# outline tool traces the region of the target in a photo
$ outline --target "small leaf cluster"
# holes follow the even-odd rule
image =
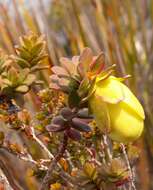
[[[94,89],[93,88],[97,75],[103,71],[105,62],[105,58],[103,53],[102,52],[97,55],[99,56],[93,56],[93,53],[90,48],[85,48],[82,52],[80,56],[75,56],[71,59],[69,59],[64,57],[60,59],[61,66],[54,66],[50,69],[55,73],[51,75],[51,82],[50,87],[54,89],[61,90],[67,93],[68,95],[69,107],[74,107],[80,104],[89,98],[89,96],[93,93]]]
[[[81,136],[80,132],[90,132],[91,130],[89,125],[87,124],[91,121],[89,119],[90,117],[87,110],[86,109],[77,111],[75,110],[71,110],[70,108],[66,107],[65,107],[60,110],[60,115],[57,116],[52,119],[52,123],[50,125],[46,126],[47,131],[52,132],[58,132],[65,131],[65,132],[70,139],[77,141],[81,140]]]
[[[77,181],[82,188],[87,189],[93,190],[96,189],[102,189],[106,187],[113,187],[114,189],[124,184],[129,181],[129,174],[126,167],[124,163],[121,159],[117,158],[113,158],[115,159],[112,159],[109,165],[105,163],[101,164],[101,166],[98,166],[93,163],[89,162],[87,162],[83,165],[82,169],[77,171],[75,175]]]
[[[16,55],[9,56],[1,54],[0,57],[0,95],[5,95],[12,98],[16,96],[18,94],[24,94],[28,92],[33,84],[41,84],[41,82],[37,80],[36,81],[36,76],[33,72],[48,68],[48,66],[41,66],[42,62],[43,62],[47,55],[45,49],[45,43],[42,37],[37,37],[39,36],[30,33],[29,35],[23,36],[20,40],[20,45],[15,49],[16,51]]]
[[[14,58],[19,66],[23,69],[28,68],[30,69],[30,72],[34,72],[40,70],[48,68],[48,66],[42,65],[42,64],[48,56],[46,52],[46,43],[42,34],[42,36],[38,36],[32,33],[29,33],[29,35],[22,36],[19,40],[20,41],[20,45],[15,46],[16,54],[16,56],[11,57]]]

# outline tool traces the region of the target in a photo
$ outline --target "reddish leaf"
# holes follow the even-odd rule
[[[64,78],[60,78],[58,82],[60,86],[68,87],[70,81],[69,80]]]
[[[60,86],[55,83],[50,82],[52,83],[50,83],[50,87],[51,89],[60,90],[62,88],[58,87]]]
[[[105,57],[103,52],[101,52],[94,60],[90,65],[90,71],[92,75],[94,75],[98,74],[103,70],[105,63]]]
[[[55,74],[52,74],[50,77],[51,81],[54,82],[58,82],[59,81],[59,77]]]
[[[65,121],[63,117],[61,116],[57,116],[53,118],[52,123],[53,124],[59,125],[63,126],[65,123]]]
[[[53,72],[54,73],[59,76],[64,76],[68,77],[69,75],[67,71],[63,68],[59,66],[53,66],[51,69]]]
[[[92,129],[88,126],[90,125],[88,125],[80,119],[78,118],[73,118],[72,120],[73,126],[74,128],[80,131],[85,132],[90,132],[91,130]]]
[[[88,108],[84,108],[80,110],[79,110],[77,114],[78,117],[81,118],[88,118],[92,119],[94,117],[91,115],[89,115],[89,111]]]
[[[60,59],[61,65],[64,69],[65,67],[65,69],[70,75],[73,74],[74,76],[75,73],[75,69],[76,71],[75,66],[71,60],[67,58],[63,57],[61,58]]]
[[[76,131],[78,130],[73,129],[69,129],[67,132],[67,134],[69,137],[70,138],[73,140],[77,141],[81,140],[81,136],[80,132]]]
[[[67,120],[71,118],[73,114],[73,113],[70,108],[66,107],[62,109],[60,113],[64,118],[64,119],[68,119]]]
[[[84,78],[84,76],[89,69],[89,66],[91,62],[92,62],[93,56],[92,52],[90,48],[85,48],[81,54],[80,56],[79,63],[78,68],[77,66],[78,71],[82,78],[83,76]]]
[[[50,124],[52,125],[47,125],[46,128],[47,131],[52,132],[60,132],[66,129],[66,126],[57,125],[55,124]]]

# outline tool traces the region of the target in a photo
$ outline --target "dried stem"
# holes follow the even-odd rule
[[[20,153],[13,152],[12,150],[7,148],[8,147],[1,147],[1,149],[3,149],[14,155],[21,160],[26,161],[24,162],[28,162],[34,165],[40,169],[40,170],[47,171],[48,169],[48,167],[44,165],[44,163],[52,161],[49,159],[42,159],[38,161],[35,161],[29,153],[24,154]],[[58,164],[58,168],[59,166],[61,169],[60,173],[62,178],[67,182],[68,180],[68,185],[71,187],[73,187],[73,183],[74,185],[75,183],[71,176],[67,173],[65,173],[65,171],[61,168],[60,164]],[[11,180],[11,184],[14,190],[18,190],[17,186],[16,186],[12,180],[13,179],[9,179],[10,182]],[[3,165],[0,161],[0,168],[4,169],[6,171],[3,173],[8,173],[7,169],[5,169],[4,164]],[[9,176],[11,175],[7,175],[7,177]]]
[[[74,168],[75,167],[71,159],[71,156],[68,150],[66,150],[65,153],[67,157],[67,160],[72,168]]]
[[[4,187],[8,190],[13,190],[13,189],[10,184],[2,169],[0,167],[0,183],[4,184]]]
[[[5,187],[5,189],[10,190],[20,190],[22,189],[16,182],[13,178],[11,173],[9,172],[8,168],[7,168],[5,163],[1,160],[0,163],[0,182],[3,183],[4,183]]]
[[[130,174],[130,175],[131,189],[136,190],[136,186],[135,186],[133,174],[130,164],[127,153],[126,154],[126,149],[124,144],[123,143],[119,144],[121,145],[122,151],[124,155],[128,170],[129,170]]]
[[[17,158],[26,162],[27,162],[31,163],[35,165],[41,170],[47,170],[48,168],[44,165],[43,164],[38,162],[33,159],[31,155],[27,152],[25,153],[21,153],[23,152],[19,153],[15,152],[8,148],[3,146],[3,147],[0,148],[3,149],[17,157]]]
[[[43,143],[36,135],[33,127],[31,127],[31,131],[33,139],[38,143],[47,154],[50,159],[53,159],[55,157],[53,155]]]
[[[102,143],[104,147],[105,154],[106,160],[111,161],[112,157],[111,153],[107,140],[107,136],[105,135],[103,135],[103,138]]]
[[[47,189],[49,185],[50,175],[51,177],[52,173],[54,170],[58,162],[63,155],[66,149],[68,140],[68,137],[66,133],[64,133],[63,141],[59,149],[59,151],[52,161],[47,172],[47,173],[44,178],[41,185],[40,190],[47,190]]]

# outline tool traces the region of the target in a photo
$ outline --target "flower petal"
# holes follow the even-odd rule
[[[140,137],[141,134],[143,130],[144,124],[143,119],[138,116],[138,114],[135,114],[134,109],[131,109],[126,103],[122,102],[121,102],[116,105],[114,104],[108,104],[108,107],[111,120],[111,133],[109,134],[112,139],[116,141],[123,142],[128,142],[133,141]]]
[[[145,118],[145,116],[143,108],[136,97],[135,96],[128,87],[121,82],[120,81],[120,77],[119,79],[113,76],[111,76],[105,80],[102,81],[97,83],[96,95],[100,96],[103,100],[104,101],[108,103],[114,104],[118,103],[122,101],[134,111],[137,115],[143,119]]]
[[[127,86],[121,83],[122,89],[123,89],[125,98],[124,98],[123,102],[137,114],[140,118],[145,119],[145,116],[144,111],[142,106],[138,100],[135,96],[130,90]]]
[[[110,120],[109,111],[107,105],[101,98],[101,97],[94,94],[89,100],[89,103],[92,114],[93,113],[95,120],[97,124],[97,125],[103,133],[109,133],[111,131]]]
[[[108,79],[102,80],[103,81],[97,83],[96,86],[96,90],[95,94],[100,97],[101,97],[104,102],[115,104],[123,100],[124,100],[124,93],[123,88],[120,82],[116,80],[113,79],[116,78],[111,76],[107,78]]]

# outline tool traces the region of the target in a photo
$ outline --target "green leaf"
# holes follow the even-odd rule
[[[37,72],[35,71],[45,70],[50,68],[50,66],[45,65],[47,66],[42,66],[36,65],[38,66],[35,66],[31,68],[31,72]],[[34,69],[34,67],[35,67],[35,68]]]
[[[44,46],[44,43],[42,42],[38,42],[40,43],[35,44],[31,50],[31,55],[34,57],[38,55],[39,55],[39,53],[43,50]]]
[[[30,67],[30,66],[29,62],[24,59],[21,58],[16,56],[17,57],[13,57],[17,60],[17,64],[22,68]]]
[[[80,103],[81,100],[76,90],[73,90],[69,92],[68,101],[69,105],[71,108],[76,107],[78,107]]]
[[[45,51],[45,42],[42,37],[38,37],[38,36],[31,33],[27,35],[22,37],[20,40],[20,44],[19,47],[16,47],[16,51],[17,55],[15,58],[18,62],[18,64],[23,68],[27,68],[25,67],[31,68],[36,65],[40,63],[43,59],[47,57],[47,55]],[[39,68],[35,69],[38,70],[38,69]]]
[[[23,68],[25,69],[20,69],[20,74],[19,72],[18,80],[19,82],[17,83],[22,84],[25,79],[27,78],[30,71],[30,69],[28,68]]]
[[[114,63],[113,65],[109,67],[98,75],[97,76],[96,82],[98,85],[98,82],[100,82],[108,78],[114,71],[114,69],[116,66]]]
[[[10,80],[6,79],[2,79],[2,83],[6,85],[11,86],[12,84],[12,82]]]
[[[95,86],[96,81],[96,77],[95,79],[94,77],[92,81],[90,81],[90,86],[89,87],[87,96],[82,99],[81,101],[82,103],[88,101],[88,100],[96,90],[96,84]]]
[[[90,85],[89,81],[87,77],[86,77],[81,81],[78,91],[78,95],[83,98],[86,94],[87,96],[87,93],[90,87]]]
[[[20,44],[25,47],[29,49],[31,49],[32,45],[31,41],[27,36],[23,36],[18,40],[20,40]]]
[[[24,80],[23,84],[27,85],[28,86],[32,84],[36,79],[36,76],[33,74],[28,74],[27,78]]]
[[[7,77],[7,79],[11,81],[12,82],[12,86],[13,85],[17,84],[18,80],[18,74],[17,70],[13,67],[11,67],[8,72]]]
[[[44,81],[40,80],[37,80],[35,81],[34,82],[35,85],[40,85],[44,84]]]
[[[25,85],[20,85],[22,86],[19,86],[16,88],[15,89],[16,92],[24,93],[28,92],[29,88],[29,87]]]
[[[38,54],[35,58],[34,57],[30,63],[31,65],[33,70],[35,70],[35,68],[32,67],[35,67],[38,65],[36,64],[40,64],[42,61],[43,60],[49,56],[46,54],[43,55],[39,55],[38,57]],[[38,66],[38,68],[39,67],[41,66]],[[37,70],[38,69],[36,69],[36,70]]]
[[[20,48],[18,48],[18,55],[19,57],[28,61],[30,61],[31,57],[30,52],[22,47]]]

